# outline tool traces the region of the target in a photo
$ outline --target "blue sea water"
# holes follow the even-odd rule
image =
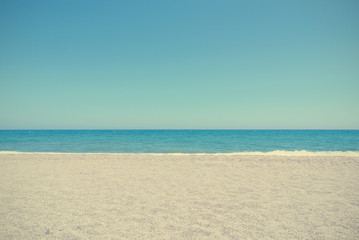
[[[290,151],[301,150],[311,151],[315,152],[320,151],[359,151],[359,130],[0,130],[0,151],[39,152],[110,153],[219,153],[250,152],[259,151],[266,152],[278,150]]]

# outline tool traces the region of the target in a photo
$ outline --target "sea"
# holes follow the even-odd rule
[[[227,153],[250,152],[295,151],[307,151],[311,152],[334,151],[359,151],[359,130],[0,130],[0,151],[33,152],[78,153]]]

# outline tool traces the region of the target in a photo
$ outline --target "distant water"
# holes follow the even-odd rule
[[[315,152],[320,151],[359,151],[359,130],[0,130],[0,151],[39,152],[43,152],[104,153],[217,153],[250,152],[259,151],[266,152],[278,150],[288,151],[303,150]]]

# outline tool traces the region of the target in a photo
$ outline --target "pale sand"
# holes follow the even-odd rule
[[[232,154],[200,154],[194,155],[170,154],[34,154],[0,153],[0,239],[359,239],[359,156],[279,156],[267,154],[255,156]]]

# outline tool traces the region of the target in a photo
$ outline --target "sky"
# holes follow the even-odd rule
[[[94,1],[87,0],[67,1],[33,1],[1,0],[0,5],[0,129],[359,129],[359,1],[306,0],[240,1],[183,0],[179,1]]]

